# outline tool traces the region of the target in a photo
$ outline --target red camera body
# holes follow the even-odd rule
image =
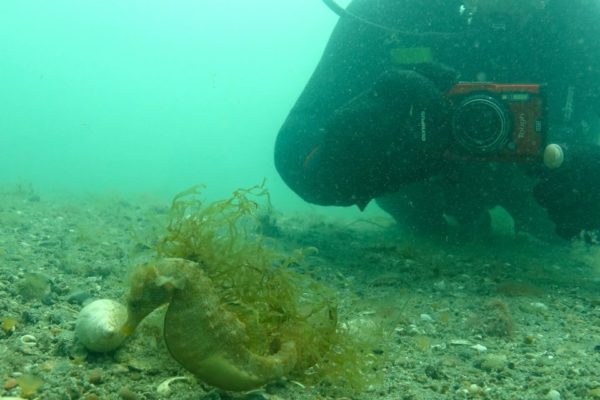
[[[454,141],[444,156],[449,159],[493,161],[524,163],[540,161],[545,144],[546,132],[546,106],[544,86],[537,84],[502,84],[486,82],[459,82],[446,94],[451,106],[451,124]]]

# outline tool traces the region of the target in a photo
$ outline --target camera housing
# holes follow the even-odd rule
[[[450,89],[447,95],[451,108],[451,129],[453,137],[452,144],[445,153],[446,159],[493,161],[522,163],[537,162],[541,160],[546,138],[546,106],[544,86],[539,84],[502,84],[486,82],[460,82]]]

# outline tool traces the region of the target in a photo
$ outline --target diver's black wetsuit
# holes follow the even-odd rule
[[[542,179],[547,185],[539,190],[538,202],[547,208],[553,221],[569,227],[559,227],[559,233],[566,237],[574,236],[580,229],[600,228],[600,221],[592,223],[587,215],[575,215],[588,222],[567,222],[574,218],[568,207],[578,207],[579,200],[589,209],[600,193],[585,193],[583,197],[561,199],[562,204],[555,204],[563,190],[570,193],[600,183],[600,178],[579,182],[600,164],[600,150],[596,144],[600,101],[600,2],[592,0],[549,0],[544,10],[533,12],[527,20],[518,21],[500,16],[479,17],[476,13],[472,18],[460,12],[462,0],[354,0],[348,8],[352,13],[395,30],[380,29],[349,17],[341,17],[314,73],[281,129],[275,146],[275,164],[284,181],[300,196],[310,202],[323,205],[357,205],[362,208],[373,198],[379,198],[382,206],[401,220],[403,213],[414,214],[432,224],[438,223],[443,213],[456,216],[461,223],[476,219],[481,212],[494,205],[502,205],[514,215],[521,213],[527,218],[528,209],[519,210],[531,202],[533,186]],[[566,155],[569,162],[569,148],[582,149],[588,170],[579,173],[555,172],[546,177],[547,171],[527,176],[520,166],[491,163],[445,161],[428,155],[451,143],[447,128],[436,137],[431,153],[427,147],[411,150],[407,139],[399,146],[388,144],[396,120],[401,124],[394,104],[359,100],[390,70],[412,70],[416,62],[442,64],[458,71],[460,81],[490,81],[502,83],[546,83],[550,124],[549,141],[566,144]],[[373,120],[338,121],[350,113],[338,111],[358,102],[360,111],[370,107],[377,108]],[[347,137],[328,138],[328,132],[341,126],[348,131]],[[394,87],[398,98],[415,95]],[[570,187],[566,181],[576,181],[581,187]],[[448,89],[434,80],[440,90]],[[578,149],[571,154],[583,154]]]

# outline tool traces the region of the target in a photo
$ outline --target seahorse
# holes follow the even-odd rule
[[[250,339],[244,324],[235,314],[223,306],[213,282],[203,271],[199,264],[188,260],[176,258],[166,258],[137,267],[132,276],[131,286],[127,300],[127,319],[123,327],[124,334],[131,334],[139,323],[152,311],[163,304],[168,304],[164,322],[164,338],[170,353],[174,359],[204,382],[222,389],[235,391],[250,390],[283,377],[295,368],[298,357],[295,341],[282,339],[272,354],[258,354],[249,348]]]

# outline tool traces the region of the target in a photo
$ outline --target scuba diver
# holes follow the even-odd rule
[[[281,128],[275,144],[275,166],[284,180],[302,199],[318,205],[357,206],[362,210],[373,199],[402,225],[415,231],[447,235],[457,223],[460,231],[478,235],[491,229],[490,209],[500,205],[513,217],[515,229],[539,233],[554,229],[562,239],[582,237],[595,242],[595,233],[600,227],[600,147],[598,143],[600,98],[600,2],[588,0],[353,0],[345,10],[332,0],[324,0],[340,17],[314,73]]]

